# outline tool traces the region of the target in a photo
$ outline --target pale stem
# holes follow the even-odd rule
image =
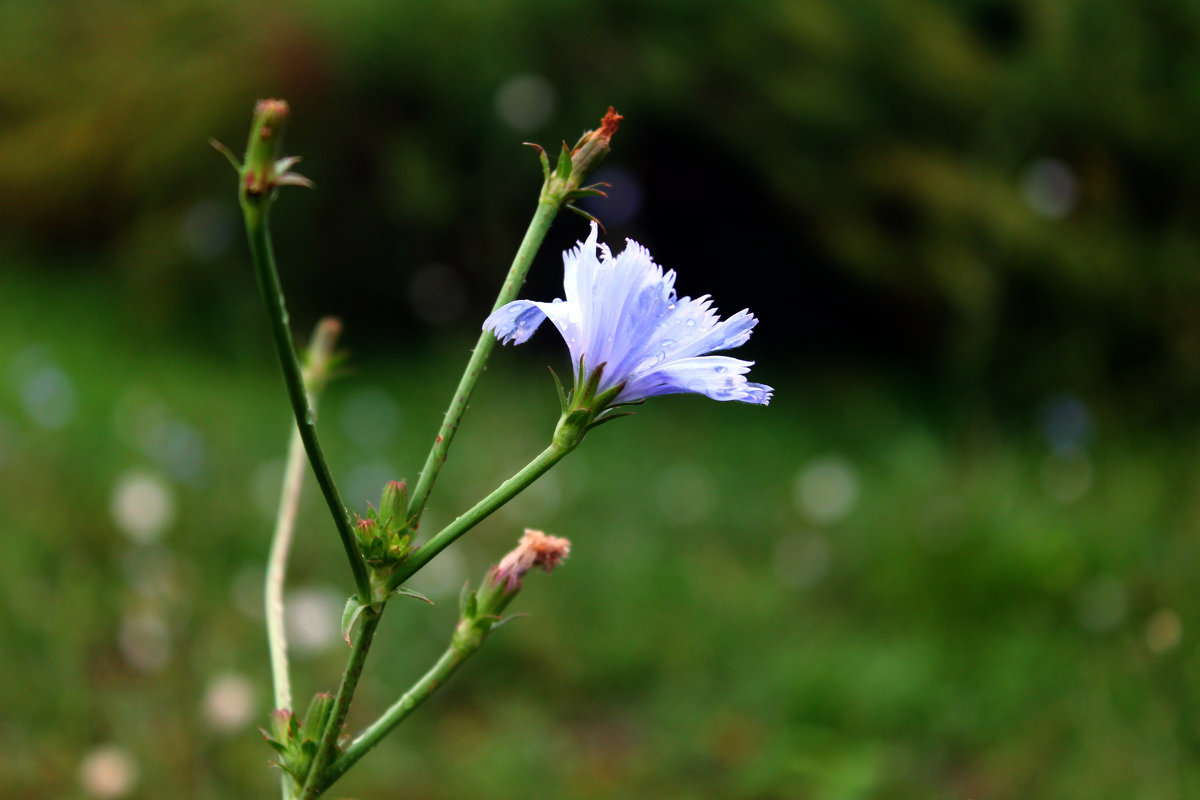
[[[268,561],[265,583],[265,614],[276,710],[291,710],[292,706],[284,616],[283,589],[305,470],[306,458],[299,430],[293,426],[290,438],[281,493]],[[324,317],[316,326],[307,354],[307,362],[303,376],[310,406],[315,412],[319,393],[324,388],[340,327],[338,320]]]

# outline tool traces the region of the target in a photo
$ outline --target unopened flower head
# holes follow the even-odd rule
[[[564,298],[550,302],[514,301],[493,312],[482,325],[504,343],[524,343],[546,318],[550,318],[565,340],[572,358],[577,386],[594,371],[603,367],[596,395],[624,384],[612,403],[619,404],[671,393],[699,393],[716,400],[732,400],[767,405],[774,391],[770,386],[749,382],[745,376],[754,362],[707,354],[740,346],[746,342],[758,320],[746,309],[722,321],[707,295],[694,299],[675,295],[675,271],[664,272],[644,247],[629,239],[624,250],[614,257],[607,246],[597,243],[597,225],[593,222],[589,239],[564,254]]]

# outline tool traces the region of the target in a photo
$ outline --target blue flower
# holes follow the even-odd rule
[[[671,393],[699,393],[720,401],[731,400],[768,405],[774,390],[769,386],[749,382],[745,376],[753,362],[708,353],[734,348],[746,343],[757,320],[747,309],[721,321],[708,295],[694,299],[675,296],[675,271],[663,272],[645,248],[629,239],[624,250],[613,258],[607,245],[597,244],[597,225],[593,222],[589,239],[563,254],[565,299],[547,303],[519,300],[506,304],[491,314],[482,325],[504,343],[524,343],[547,317],[558,329],[570,350],[577,386],[602,367],[596,396],[624,384],[611,403],[620,404]]]

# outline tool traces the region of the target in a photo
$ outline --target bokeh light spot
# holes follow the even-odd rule
[[[257,713],[256,693],[252,682],[245,676],[239,673],[226,673],[214,677],[205,689],[202,708],[204,718],[211,729],[218,733],[225,734],[235,733],[246,727]]]
[[[81,761],[78,774],[80,785],[87,795],[97,798],[120,798],[130,795],[136,788],[139,778],[139,769],[131,755],[121,747],[114,745],[104,745],[87,753]]]
[[[147,543],[159,539],[175,520],[176,508],[173,490],[157,475],[141,471],[129,471],[120,476],[112,492],[110,503],[110,512],[116,527],[134,542]]]
[[[340,622],[345,600],[342,593],[327,587],[306,587],[290,592],[285,599],[285,621],[290,651],[299,656],[310,656],[325,651],[340,639]]]
[[[515,130],[524,131],[532,131],[545,124],[553,112],[556,100],[553,86],[544,78],[537,75],[525,74],[515,76],[504,82],[497,91],[495,97],[495,110],[500,119]]]
[[[1085,404],[1076,396],[1069,394],[1058,394],[1050,397],[1042,404],[1038,414],[1039,429],[1043,438],[1050,447],[1058,451],[1076,449],[1086,444],[1090,438],[1092,427],[1091,416]]]
[[[150,673],[159,671],[168,663],[171,653],[171,643],[169,629],[161,616],[151,610],[141,610],[126,615],[122,622],[118,639],[118,646],[122,656],[128,665],[139,672]]]
[[[857,473],[846,459],[838,455],[829,455],[812,461],[797,474],[793,486],[793,498],[797,509],[814,523],[829,524],[844,518],[853,508],[858,499],[859,481]]]
[[[1173,609],[1162,609],[1151,616],[1146,623],[1145,634],[1147,645],[1152,652],[1162,654],[1178,646],[1182,638],[1182,623],[1178,614]]]
[[[70,422],[76,411],[76,391],[73,383],[64,371],[53,365],[44,365],[32,373],[21,383],[20,394],[23,407],[30,419],[40,427],[53,430],[60,429]]]
[[[1042,461],[1040,473],[1043,488],[1052,501],[1062,505],[1074,503],[1086,495],[1093,482],[1093,469],[1090,459],[1083,451],[1057,452],[1047,455]]]
[[[1050,158],[1042,158],[1032,163],[1024,172],[1021,183],[1021,193],[1027,204],[1035,213],[1048,218],[1057,219],[1064,217],[1075,209],[1077,202],[1077,184],[1074,171],[1061,160]]]

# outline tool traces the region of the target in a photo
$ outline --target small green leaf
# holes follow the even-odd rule
[[[341,622],[341,634],[349,646],[351,643],[350,634],[356,621],[359,616],[368,606],[368,604],[363,603],[358,599],[357,595],[352,595],[348,600],[344,609]]]
[[[231,150],[227,146],[215,139],[209,138],[209,144],[226,158],[236,171],[240,174],[242,170],[242,165]]]
[[[398,588],[393,591],[393,595],[405,596],[420,600],[430,605],[435,605],[432,600],[420,593],[410,589]]]

